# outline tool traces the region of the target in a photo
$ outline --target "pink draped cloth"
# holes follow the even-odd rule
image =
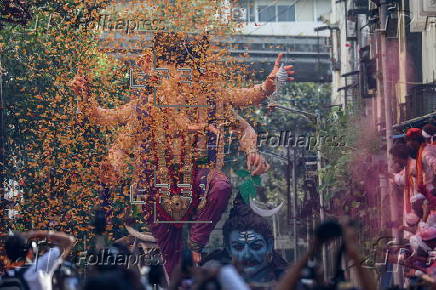
[[[190,229],[190,244],[196,247],[200,250],[208,243],[210,234],[221,217],[222,214],[225,210],[232,191],[230,182],[226,176],[221,172],[215,172],[211,178],[204,208],[196,211],[192,217],[191,221],[211,221],[211,223],[193,223]],[[163,223],[157,223],[151,222],[151,228],[152,234],[157,240],[165,262],[165,267],[170,277],[175,267],[180,261],[183,248],[183,227],[177,227],[173,224]],[[209,174],[209,169],[200,169],[197,174],[193,186],[199,188],[201,178]]]

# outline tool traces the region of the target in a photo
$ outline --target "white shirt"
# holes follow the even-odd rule
[[[54,272],[63,261],[61,257],[61,251],[58,247],[54,247],[49,249],[49,251],[40,257],[37,257],[31,266],[26,271],[24,274],[24,278],[28,284],[31,290],[52,290],[52,280]]]
[[[409,173],[411,180],[412,183],[410,187],[410,198],[411,198],[417,193],[416,178],[415,179],[416,173],[416,160],[414,159],[409,158],[408,160],[409,168]],[[399,172],[394,174],[394,178],[393,179],[394,183],[399,186],[405,186],[406,182],[405,172],[405,168],[404,168]],[[403,212],[403,224],[407,226],[406,217],[406,212],[405,203],[404,202]],[[412,237],[413,234],[408,231],[404,231],[403,237],[408,240]]]
[[[221,285],[223,290],[231,290],[235,289],[242,290],[248,290],[250,289],[244,281],[242,277],[238,274],[237,270],[235,269],[233,265],[226,265],[221,268],[221,269],[218,274],[218,279]]]
[[[422,155],[423,168],[424,174],[423,179],[428,191],[429,191],[433,190],[435,181],[436,171],[436,145],[432,145],[428,144],[424,149]]]
[[[415,188],[416,182],[415,183],[416,176],[416,159],[409,158],[407,162],[408,162],[409,168],[409,177],[412,177],[414,187],[411,189],[414,191],[417,189]],[[394,174],[394,178],[393,179],[395,184],[399,186],[404,186],[406,182],[405,177],[405,168],[404,168],[399,172]],[[411,195],[414,195],[415,192],[411,192]]]

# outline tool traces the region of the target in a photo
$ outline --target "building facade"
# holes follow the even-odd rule
[[[256,71],[256,78],[263,79],[270,70],[278,53],[284,52],[286,62],[294,65],[296,72],[296,81],[330,82],[331,78],[330,69],[330,56],[329,52],[331,47],[328,31],[316,31],[316,27],[322,26],[330,14],[330,0],[281,0],[277,1],[253,0],[242,0],[240,1],[223,1],[231,20],[243,24],[237,34],[230,35],[224,39],[220,38],[219,42],[226,44],[233,55],[248,54],[248,56],[244,61],[250,64],[252,71]],[[100,25],[103,29],[101,40],[103,47],[118,48],[121,53],[113,52],[120,57],[126,57],[124,51],[141,53],[141,47],[146,46],[151,39],[153,32],[159,30],[151,24],[148,30],[146,26],[141,30],[131,31],[127,34],[125,30],[108,29],[109,25],[105,23]],[[139,1],[115,1],[114,5],[106,11],[127,11],[132,15],[136,9],[144,9]]]
[[[285,52],[285,61],[293,64],[297,73],[295,77],[297,81],[327,82],[331,80],[329,55],[330,45],[328,34],[323,31],[319,32],[315,29],[324,24],[323,20],[328,18],[330,11],[330,4],[328,0],[282,0],[276,1],[254,0],[242,0],[231,3],[232,15],[235,21],[242,21],[244,24],[239,34],[232,36],[231,42],[237,44],[237,48],[231,51],[235,54],[247,52],[249,56],[248,62],[254,62],[252,69],[258,72],[259,79],[263,78],[270,69],[270,65],[274,60],[279,52]]]
[[[433,2],[424,0],[409,1],[399,0],[379,1],[345,0],[339,1],[333,0],[330,30],[333,44],[332,53],[333,66],[332,87],[332,103],[345,105],[359,102],[363,103],[363,109],[380,131],[386,128],[383,96],[388,93],[394,129],[400,130],[409,124],[413,124],[416,118],[431,117],[436,109],[436,97],[433,87],[436,76],[436,31],[434,17],[436,13]]]
[[[425,0],[331,0],[332,11],[328,28],[333,45],[331,55],[333,65],[331,102],[341,106],[364,121],[368,129],[373,131],[380,141],[382,154],[376,158],[384,164],[383,172],[394,172],[393,163],[388,153],[396,141],[400,139],[408,127],[422,127],[425,123],[434,121],[436,116],[436,73],[436,29],[435,25],[436,9],[435,1]],[[376,191],[380,208],[388,209],[380,216],[381,228],[373,231],[391,235],[398,242],[402,242],[398,229],[402,219],[402,193],[388,183],[385,174],[380,174]],[[404,267],[401,271],[387,272],[382,270],[381,287],[402,283],[402,270],[407,271]]]

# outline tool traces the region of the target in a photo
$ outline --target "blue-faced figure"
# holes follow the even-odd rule
[[[234,230],[230,232],[228,247],[228,251],[232,258],[238,262],[242,267],[245,274],[249,277],[254,277],[268,266],[272,258],[272,239],[267,237],[260,233],[252,229],[246,230]]]
[[[203,261],[203,265],[213,265],[217,262],[221,264],[235,263],[242,272],[243,277],[252,289],[275,289],[277,283],[287,266],[287,262],[273,250],[274,239],[271,225],[267,219],[256,214],[243,200],[239,193],[235,198],[230,214],[223,227],[223,233],[224,249],[218,249],[208,255]]]
[[[244,279],[252,286],[260,283],[273,285],[279,278],[285,268],[287,263],[273,250],[274,239],[271,227],[268,220],[256,214],[248,205],[243,202],[241,197],[238,195],[234,202],[233,207],[228,218],[223,227],[223,236],[225,248],[222,254],[211,254],[211,259],[218,259],[225,263],[226,257],[231,261],[239,265],[243,272]]]

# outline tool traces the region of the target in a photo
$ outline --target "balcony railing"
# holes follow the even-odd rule
[[[436,111],[436,84],[426,84],[422,85],[416,86],[411,89],[411,93],[407,96],[406,101],[406,110],[405,114],[406,120],[403,121],[409,120],[423,116],[432,113]]]

